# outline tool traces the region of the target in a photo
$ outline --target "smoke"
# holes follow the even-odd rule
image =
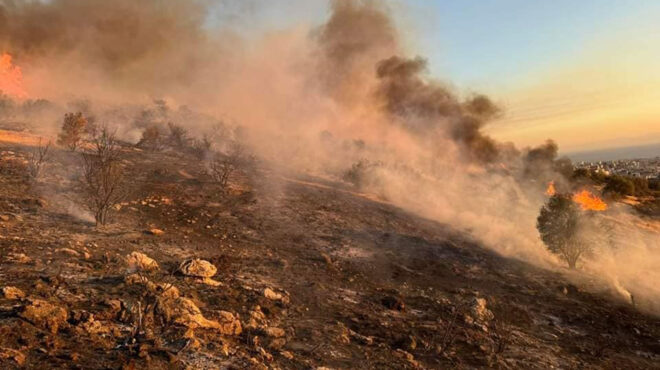
[[[54,104],[37,118],[29,116],[46,131],[54,132],[64,111],[80,110],[104,124],[119,127],[118,135],[136,143],[147,121],[175,122],[200,135],[221,122],[244,128],[241,136],[254,153],[279,166],[338,179],[352,167],[365,189],[422,216],[460,228],[501,254],[553,269],[560,265],[540,241],[535,225],[538,211],[546,199],[543,190],[552,179],[561,191],[570,187],[568,162],[557,157],[558,146],[552,141],[535,148],[516,149],[512,144],[497,142],[483,132],[484,126],[504,113],[488,96],[462,93],[429,75],[426,61],[410,52],[386,6],[381,1],[331,1],[328,20],[314,29],[303,26],[267,32],[256,38],[242,38],[238,32],[219,25],[209,26],[210,2],[198,0],[87,0],[16,1],[0,0],[0,50],[9,52],[23,69],[26,91],[34,98],[46,98]],[[631,240],[635,247],[613,248],[589,261],[584,270],[607,277],[610,285],[627,291],[650,286],[651,273],[632,274],[623,264],[645,261],[645,270],[660,270],[648,237]],[[651,289],[637,289],[649,299],[659,299],[660,293]]]

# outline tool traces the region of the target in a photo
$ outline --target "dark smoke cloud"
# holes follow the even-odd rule
[[[385,110],[391,114],[402,119],[403,124],[415,132],[424,135],[438,131],[449,136],[464,146],[471,157],[482,162],[490,162],[499,158],[498,144],[480,131],[485,123],[499,113],[499,109],[486,95],[476,95],[463,102],[452,92],[440,84],[425,77],[427,62],[419,57],[411,59],[394,56],[378,63],[376,73],[380,83],[377,93],[382,100]]]
[[[205,2],[197,0],[171,0],[167,1],[151,0],[84,0],[19,1],[15,0],[0,0],[0,51],[8,51],[15,55],[18,61],[40,59],[44,61],[68,58],[74,55],[90,67],[98,68],[112,77],[128,80],[137,78],[140,83],[158,84],[164,80],[182,83],[191,77],[197,65],[203,62],[206,56],[208,37],[203,27],[207,11]]]
[[[375,64],[378,60],[388,57],[399,50],[399,37],[394,23],[381,4],[373,1],[356,1],[334,0],[331,3],[331,15],[325,24],[317,29],[315,40],[319,48],[320,65],[318,65],[320,78],[334,97],[341,101],[350,100],[351,91],[359,84],[372,77]]]

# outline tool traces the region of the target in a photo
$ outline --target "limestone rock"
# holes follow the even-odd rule
[[[275,327],[266,327],[264,331],[267,336],[275,338],[279,338],[284,337],[286,333],[284,329],[279,328]]]
[[[227,335],[239,335],[242,331],[242,327],[240,322],[237,317],[233,314],[229,312],[225,311],[220,311],[219,314],[220,316],[219,321],[221,326],[221,330],[222,334]]]
[[[202,328],[219,330],[223,335],[237,335],[242,332],[242,328],[238,319],[231,313],[224,311],[220,311],[220,321],[209,320],[204,317],[201,311],[193,301],[187,298],[181,297],[177,298],[165,298],[159,299],[157,306],[157,313],[163,316],[167,321],[184,326],[191,329]]]
[[[32,259],[28,256],[22,253],[9,253],[7,257],[8,261],[21,264],[27,264],[32,262]]]
[[[160,229],[156,228],[152,228],[146,231],[146,233],[150,235],[159,236],[164,234],[164,231]]]
[[[144,254],[139,252],[131,252],[127,257],[127,261],[129,268],[129,270],[133,272],[138,271],[149,271],[156,270],[160,267],[156,261]]]
[[[276,292],[273,290],[269,288],[265,288],[264,291],[264,296],[269,299],[272,300],[276,301],[280,301],[283,303],[289,303],[289,297],[283,294]]]
[[[10,359],[14,361],[18,366],[23,366],[25,362],[26,358],[26,357],[22,352],[8,348],[1,348],[0,346],[0,359],[5,359],[9,360]]]
[[[217,269],[214,265],[209,262],[205,260],[195,258],[187,260],[181,263],[179,267],[179,271],[184,275],[193,277],[204,278],[210,278],[217,273]]]
[[[46,301],[38,299],[31,300],[26,306],[20,307],[19,316],[37,325],[49,330],[54,334],[58,331],[59,327],[66,322],[68,315],[66,309],[50,303]]]
[[[474,318],[479,321],[484,322],[492,320],[494,317],[493,313],[487,308],[486,303],[487,305],[486,299],[482,298],[474,298],[471,305],[471,312]]]
[[[18,288],[11,286],[6,286],[2,288],[2,293],[3,297],[7,299],[14,300],[25,298],[25,296],[26,296],[24,292]]]

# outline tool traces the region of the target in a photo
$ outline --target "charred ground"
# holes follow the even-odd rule
[[[132,184],[131,195],[115,214],[111,225],[100,229],[76,216],[75,195],[70,189],[70,167],[76,165],[75,155],[58,149],[43,176],[36,184],[29,181],[23,164],[29,147],[0,142],[0,257],[2,261],[0,281],[5,297],[0,299],[0,361],[4,368],[293,368],[463,368],[486,367],[511,368],[657,368],[660,360],[660,321],[606,295],[583,292],[560,275],[493,254],[465,235],[444,225],[414,216],[386,202],[359,193],[345,184],[271,169],[260,163],[233,176],[226,191],[209,179],[205,166],[194,156],[171,151],[151,153],[127,145],[123,147],[124,163]],[[222,328],[204,328],[177,320],[177,309],[166,306],[173,287],[198,307],[206,319],[222,323]],[[176,273],[182,261],[199,257],[217,266],[219,287]],[[159,270],[130,272],[127,255],[138,251],[156,260]],[[15,296],[6,287],[16,287],[26,294]],[[38,317],[41,308],[51,319]]]

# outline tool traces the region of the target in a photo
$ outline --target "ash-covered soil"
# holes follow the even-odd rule
[[[126,202],[114,213],[111,226],[96,229],[83,215],[72,187],[76,170],[76,155],[58,150],[37,184],[28,180],[23,163],[27,149],[13,144],[0,144],[0,357],[1,368],[160,369],[278,368],[284,369],[431,368],[598,368],[619,369],[660,368],[660,319],[636,311],[629,303],[616,301],[604,293],[588,293],[570,284],[560,275],[496,255],[454,229],[408,213],[388,203],[359,193],[345,184],[299,175],[270,171],[262,163],[233,177],[226,193],[210,180],[200,159],[172,152],[148,153],[128,146],[123,149],[132,190]]]

